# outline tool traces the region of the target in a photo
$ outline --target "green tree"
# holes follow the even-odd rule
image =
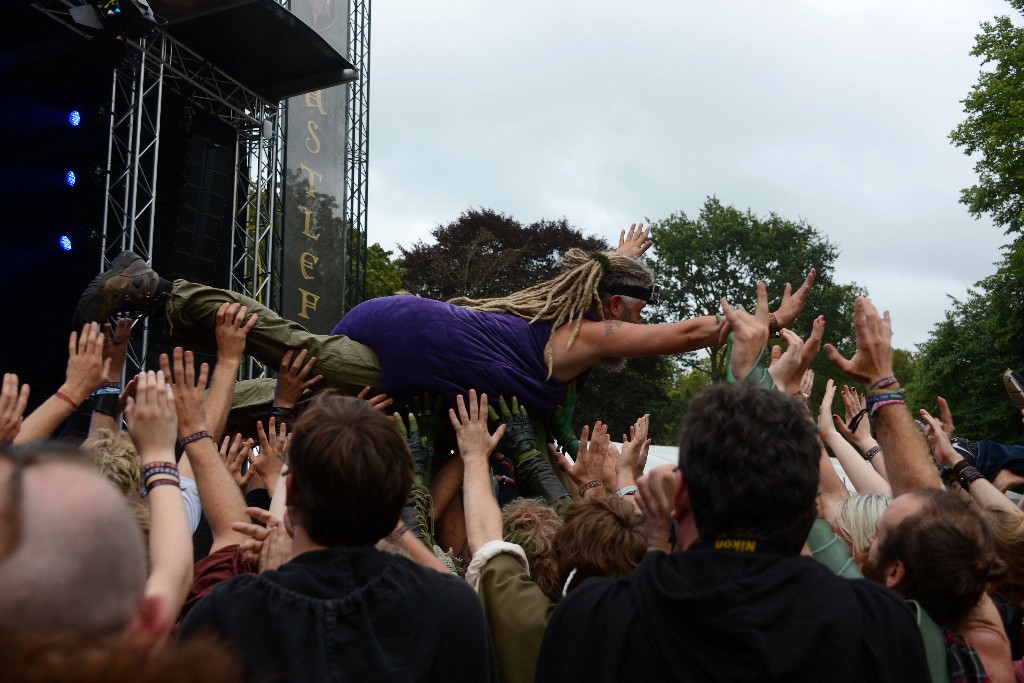
[[[977,156],[975,170],[978,176],[977,183],[961,191],[961,200],[976,218],[987,213],[1008,232],[1024,233],[1024,28],[1014,25],[1009,16],[1001,16],[982,24],[971,54],[981,58],[983,68],[976,83],[963,103],[967,118],[949,134],[952,142],[967,154]],[[1024,0],[1010,0],[1010,5],[1019,12],[1024,12]]]
[[[853,303],[856,296],[865,295],[865,290],[854,283],[840,284],[833,280],[832,271],[839,252],[817,229],[804,221],[791,221],[772,213],[764,217],[723,205],[716,197],[709,197],[693,220],[680,211],[663,220],[652,223],[656,254],[654,265],[663,292],[658,314],[664,320],[678,320],[719,313],[721,297],[726,296],[733,305],[739,303],[752,310],[756,303],[756,282],[766,281],[772,308],[776,307],[787,282],[798,288],[811,268],[817,268],[817,277],[806,306],[792,329],[803,336],[809,335],[814,317],[824,314],[826,323],[825,340],[847,355],[854,350]],[[728,360],[723,346],[681,358],[684,365],[706,371],[712,382],[724,379]],[[828,376],[842,382],[840,372],[820,354],[813,364],[817,379],[811,405],[815,407]]]
[[[366,299],[369,299],[392,295],[402,289],[402,279],[405,274],[405,269],[392,259],[393,251],[385,250],[378,242],[368,246],[366,265]]]
[[[1022,443],[1020,416],[1009,400],[1001,383],[1001,374],[1008,367],[1017,367],[1021,361],[1021,351],[1024,340],[1024,247],[1019,241],[1008,249],[995,274],[977,283],[964,300],[954,299],[945,319],[935,326],[928,341],[921,345],[915,360],[915,375],[908,387],[908,401],[913,408],[924,407],[934,412],[937,408],[935,397],[941,395],[949,402],[959,435],[974,439],[986,438],[1009,443]]]
[[[464,212],[453,222],[435,227],[432,233],[435,241],[432,245],[420,241],[409,248],[400,247],[401,255],[399,263],[406,271],[402,280],[404,287],[410,291],[432,299],[445,300],[461,296],[480,298],[504,296],[551,278],[557,273],[561,258],[568,249],[576,247],[590,251],[609,249],[604,239],[585,235],[563,219],[556,221],[542,220],[526,225],[513,218],[489,209],[471,209]]]

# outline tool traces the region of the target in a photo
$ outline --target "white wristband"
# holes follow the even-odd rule
[[[637,488],[634,484],[629,486],[626,486],[619,489],[615,492],[615,496],[619,497],[623,497],[627,495],[632,495],[637,492]]]

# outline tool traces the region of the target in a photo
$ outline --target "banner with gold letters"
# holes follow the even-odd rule
[[[282,266],[282,315],[301,324],[314,333],[328,334],[340,318],[345,297],[345,259],[344,220],[347,86],[341,85],[289,99],[285,145],[286,152],[285,205]],[[291,0],[291,12],[308,24],[342,54],[347,54],[347,34],[349,7],[347,0]]]

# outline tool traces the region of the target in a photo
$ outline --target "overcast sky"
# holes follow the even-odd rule
[[[924,341],[949,305],[946,295],[963,296],[967,288],[992,272],[1006,236],[987,219],[974,220],[958,201],[959,190],[974,181],[973,162],[949,143],[948,133],[963,117],[961,101],[977,78],[980,62],[969,54],[981,21],[1013,10],[1002,0],[884,0],[691,1],[521,0],[512,4],[469,0],[391,0],[372,4],[369,240],[390,249],[430,238],[430,230],[472,207],[487,207],[527,222],[564,217],[584,231],[612,239],[631,222],[664,218],[678,210],[694,217],[708,194],[739,208],[808,221],[841,248],[835,279],[864,285],[877,305],[892,310],[896,345],[907,349]]]

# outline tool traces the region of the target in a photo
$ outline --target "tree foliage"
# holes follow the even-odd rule
[[[430,245],[420,241],[407,249],[400,246],[401,256],[399,263],[406,271],[402,281],[404,287],[412,292],[431,299],[446,300],[461,296],[476,298],[503,296],[536,284],[557,274],[559,261],[568,249],[576,247],[590,251],[610,248],[605,240],[584,234],[563,219],[555,221],[541,220],[525,226],[513,218],[489,209],[471,209],[464,212],[453,222],[435,227],[432,233],[435,243]]]
[[[722,204],[716,197],[709,197],[695,219],[678,212],[663,220],[652,223],[656,254],[654,265],[663,291],[659,314],[663,319],[678,320],[719,313],[721,296],[753,310],[756,304],[756,282],[766,281],[771,308],[775,309],[787,282],[798,288],[811,268],[817,268],[817,278],[803,312],[793,326],[793,330],[805,337],[810,333],[813,318],[824,314],[826,322],[825,339],[847,355],[854,351],[853,302],[857,296],[866,295],[865,290],[854,283],[840,284],[832,279],[832,270],[840,252],[817,229],[804,221],[790,221],[772,212],[763,217]],[[687,367],[706,368],[712,382],[724,379],[727,362],[725,347],[716,347],[681,360]],[[821,354],[812,366],[818,377],[812,402],[819,399],[827,376],[842,381],[837,369]]]
[[[950,133],[950,139],[968,155],[977,155],[975,170],[978,176],[977,184],[961,191],[961,200],[976,218],[987,213],[1008,232],[1024,233],[1024,28],[1014,25],[1007,15],[982,24],[971,54],[981,58],[983,68],[976,83],[963,103],[967,118]],[[1019,12],[1024,11],[1024,0],[1011,0],[1010,4]]]
[[[1019,368],[1024,337],[1024,247],[1019,241],[1007,251],[995,274],[977,283],[964,300],[954,299],[945,319],[936,325],[928,341],[921,346],[915,360],[915,377],[908,387],[908,398],[911,406],[937,410],[936,396],[942,395],[949,402],[959,435],[974,439],[986,438],[1007,443],[1020,443],[1022,439],[1020,416],[1011,403],[1002,385],[1001,376],[1006,368]]]
[[[374,243],[367,248],[366,275],[366,299],[369,299],[392,295],[402,289],[402,281],[405,271],[400,265],[393,260],[393,252],[385,249],[378,243]]]

